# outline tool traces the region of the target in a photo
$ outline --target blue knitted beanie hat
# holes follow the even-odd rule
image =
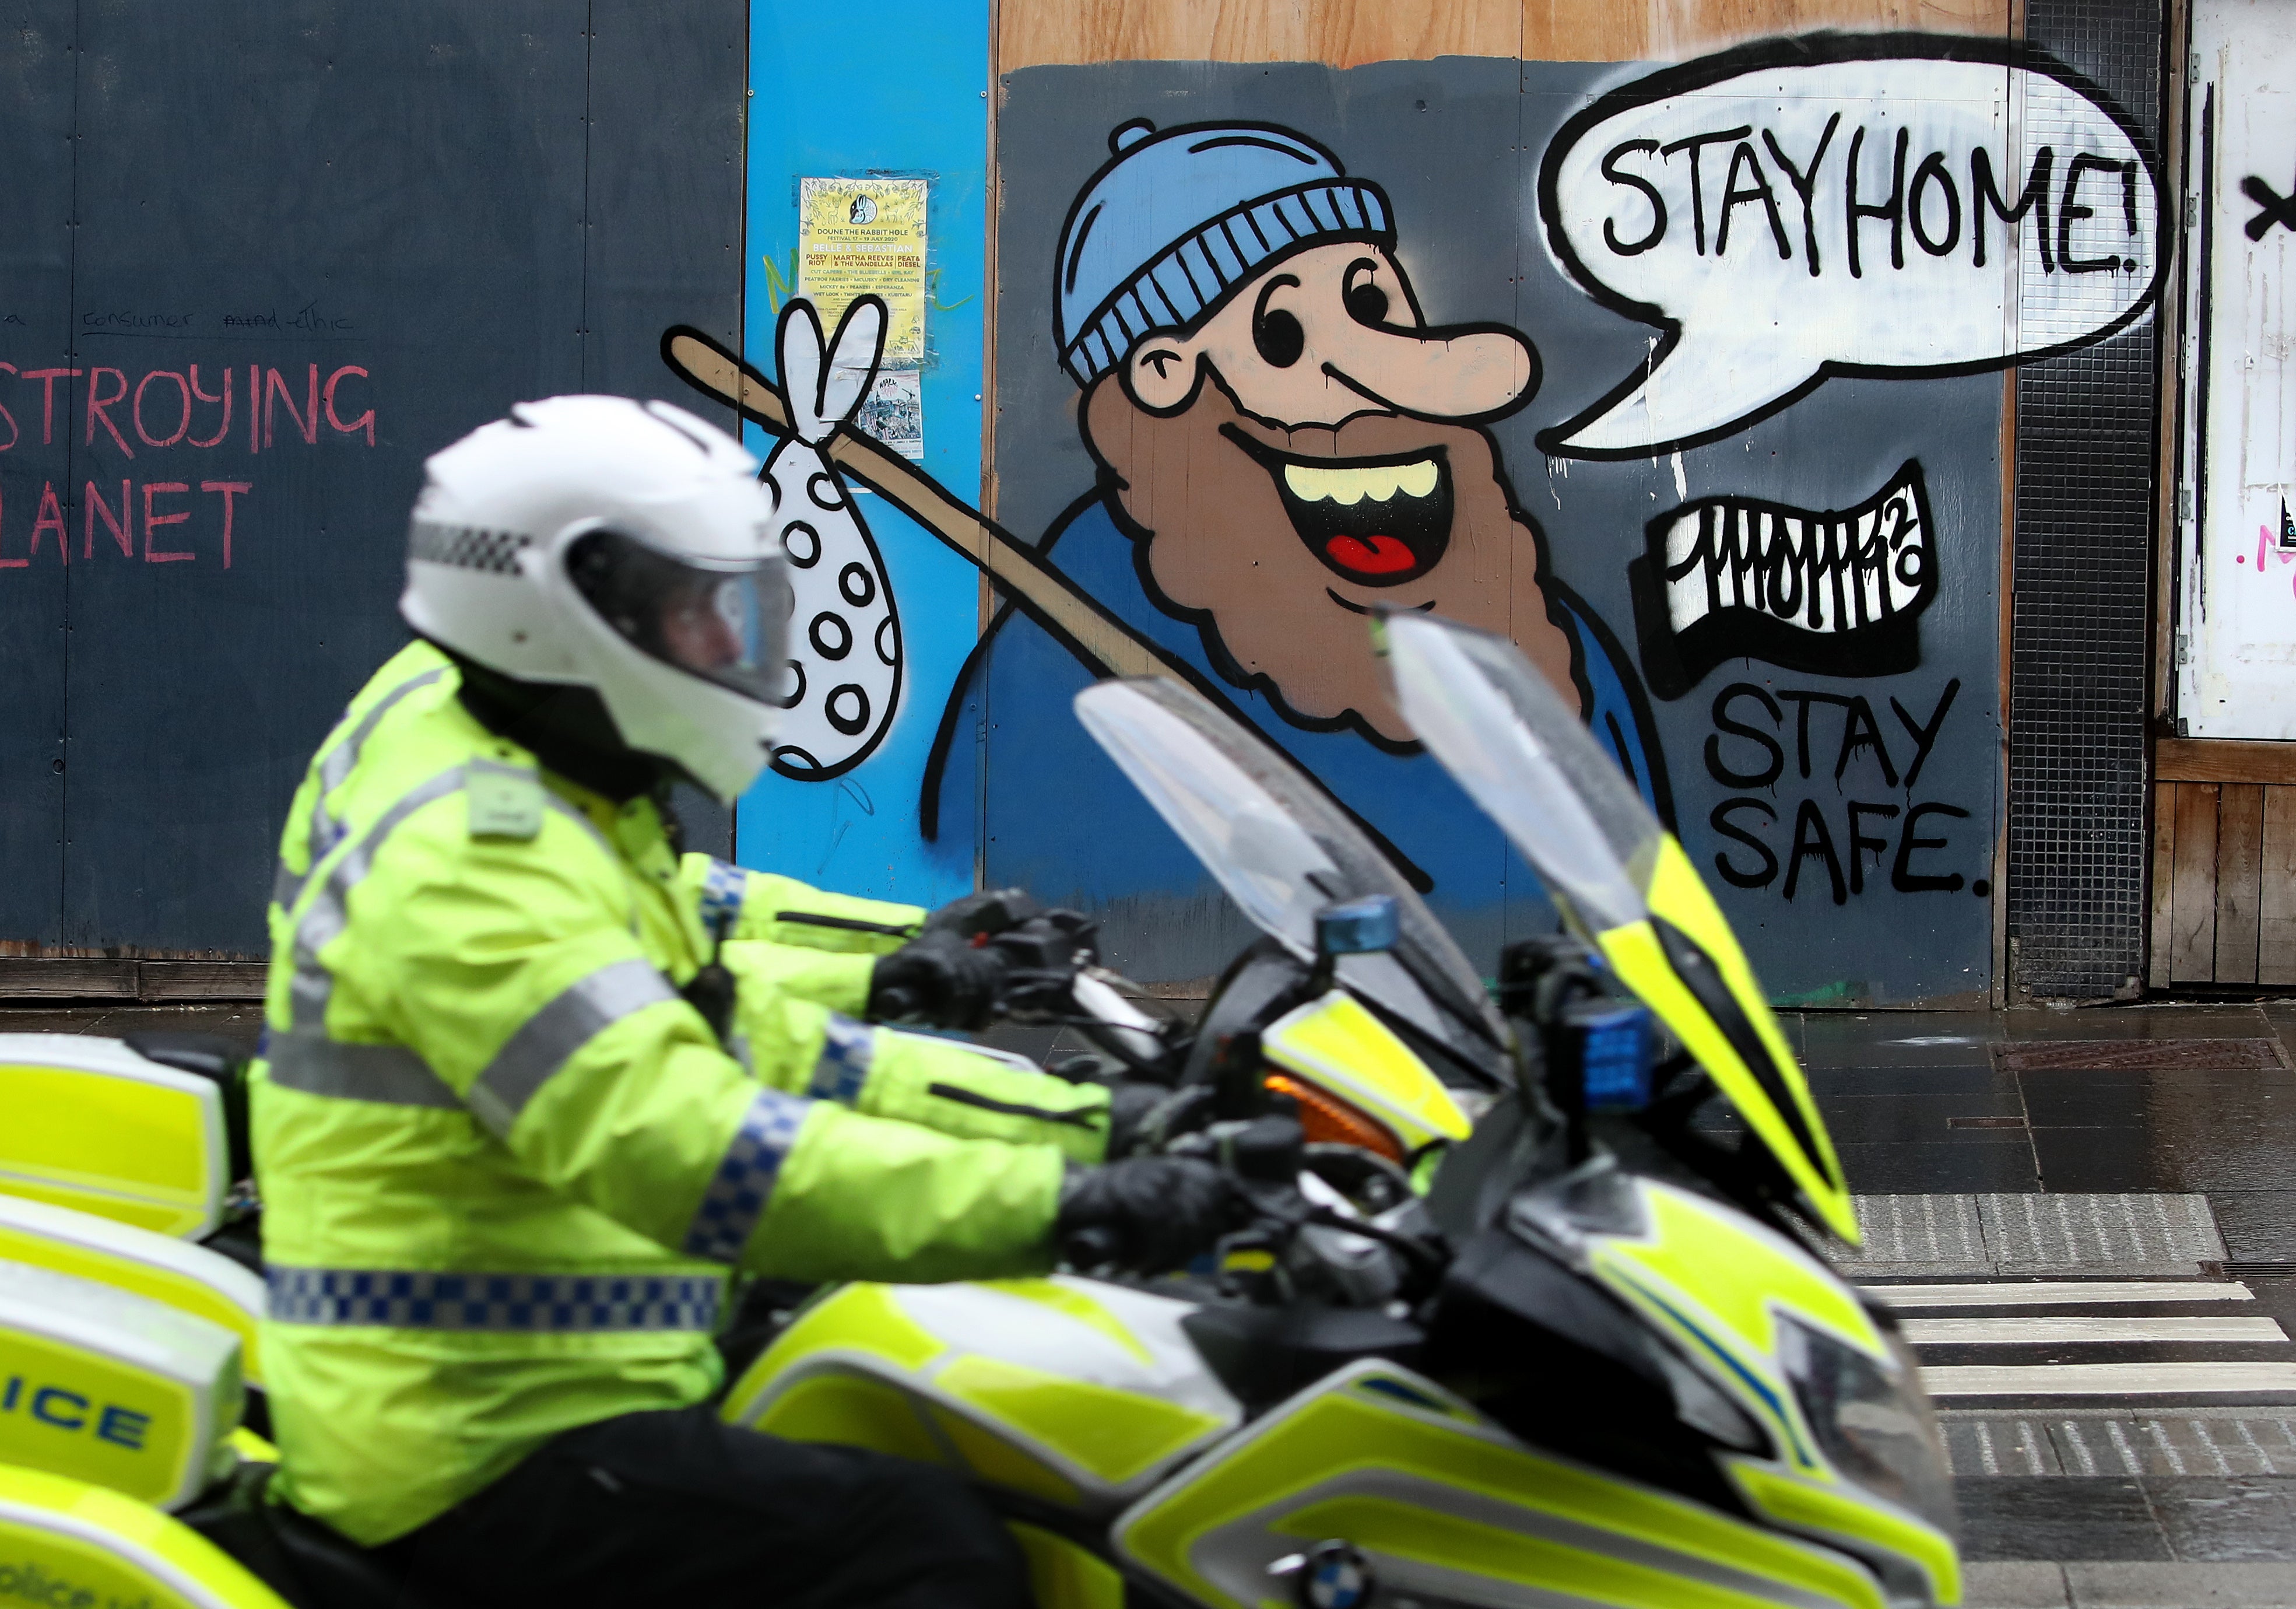
[[[1081,385],[1122,363],[1136,339],[1152,330],[1191,327],[1223,304],[1235,289],[1273,261],[1312,246],[1351,239],[1392,247],[1395,235],[1387,198],[1375,184],[1347,177],[1334,155],[1315,143],[1275,127],[1247,124],[1198,124],[1159,133],[1144,119],[1117,127],[1111,137],[1111,157],[1079,195],[1063,227],[1057,260],[1055,332],[1063,365]]]

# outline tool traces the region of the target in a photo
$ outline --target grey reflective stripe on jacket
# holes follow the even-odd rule
[[[341,851],[295,924],[292,953],[296,970],[289,989],[288,1015],[291,1029],[324,1031],[326,1008],[334,986],[332,973],[319,959],[319,952],[347,928],[348,893],[371,872],[374,857],[390,833],[418,809],[463,789],[468,768],[458,766],[431,777],[394,802],[364,834]],[[545,787],[541,790],[545,808],[579,825],[610,859],[620,859],[594,823],[576,807]]]
[[[317,953],[348,927],[348,894],[371,872],[373,857],[391,832],[420,809],[463,789],[464,770],[457,766],[426,781],[396,801],[359,839],[341,853],[296,925],[293,942],[294,975],[290,985],[288,1012],[290,1028],[323,1032],[327,1005],[332,990],[333,977],[319,960]]]
[[[607,965],[570,985],[525,1022],[508,1039],[475,1081],[467,1100],[471,1110],[496,1136],[506,1136],[521,1112],[543,1085],[598,1033],[633,1012],[678,997],[661,973],[644,957],[632,957]]]
[[[385,1104],[461,1110],[463,1104],[440,1077],[414,1052],[400,1045],[338,1042],[313,1030],[300,1030],[266,1038],[267,1076],[271,1084],[308,1094]]]
[[[406,697],[442,679],[448,668],[439,667],[398,685],[375,702],[349,733],[324,755],[317,763],[317,783],[307,838],[306,873],[299,874],[291,872],[282,858],[275,874],[273,901],[283,907],[291,907],[300,894],[305,880],[340,838],[346,825],[328,813],[325,801],[330,794],[349,778],[365,744],[382,718]]]
[[[708,1331],[716,1328],[724,1282],[712,1276],[589,1274],[561,1275],[317,1268],[270,1265],[265,1269],[270,1318],[286,1324],[498,1332]]]

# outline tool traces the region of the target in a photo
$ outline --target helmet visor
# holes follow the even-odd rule
[[[785,633],[793,605],[779,554],[767,554],[750,562],[704,564],[670,555],[618,531],[598,530],[579,537],[568,551],[569,575],[586,601],[618,634],[649,656],[759,702],[780,706],[786,676]]]

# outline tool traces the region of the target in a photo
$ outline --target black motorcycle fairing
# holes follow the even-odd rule
[[[1238,1033],[1256,1034],[1259,1029],[1306,997],[1308,970],[1274,938],[1261,937],[1245,948],[1229,965],[1218,980],[1198,1026],[1179,1080],[1183,1086],[1207,1084],[1218,1080],[1222,1055]]]
[[[1273,938],[1263,937],[1250,945],[1232,962],[1216,983],[1182,1069],[1182,1085],[1215,1081],[1223,1048],[1240,1032],[1254,1032],[1316,994],[1312,968]],[[1446,1086],[1486,1091],[1512,1075],[1496,1073],[1487,1061],[1464,1055],[1456,1043],[1426,1033],[1413,1019],[1391,1012],[1366,992],[1354,997],[1407,1045]],[[1345,989],[1348,980],[1343,968],[1339,985]]]
[[[1548,1177],[1567,1166],[1560,1128],[1547,1115],[1527,1108],[1521,1094],[1511,1091],[1496,1098],[1478,1121],[1471,1136],[1447,1152],[1424,1201],[1437,1230],[1453,1245],[1464,1245],[1477,1234],[1497,1223],[1513,1196],[1527,1180]]]
[[[1418,1326],[1376,1309],[1340,1308],[1301,1302],[1273,1307],[1223,1302],[1205,1305],[1181,1319],[1181,1326],[1208,1366],[1251,1415],[1257,1414],[1349,1362],[1374,1357],[1415,1368],[1428,1337]]]
[[[1604,1292],[1502,1229],[1483,1229],[1464,1244],[1431,1308],[1421,1370],[1465,1399],[1527,1443],[1734,1515],[1749,1513],[1713,1457],[1718,1447],[1760,1453],[1769,1443],[1754,1423],[1693,1371],[1664,1352],[1664,1343]]]
[[[223,1036],[190,1030],[151,1030],[129,1032],[121,1038],[127,1049],[148,1061],[204,1078],[217,1084],[222,1093],[231,1178],[234,1184],[250,1177],[252,1171],[245,1073],[250,1056],[243,1047]]]

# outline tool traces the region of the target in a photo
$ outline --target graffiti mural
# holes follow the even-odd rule
[[[1350,68],[1134,62],[1025,69],[1001,83],[995,515],[931,483],[884,445],[840,436],[829,456],[991,578],[999,604],[953,677],[911,679],[897,731],[932,721],[932,739],[897,826],[935,854],[1099,912],[1114,961],[1145,981],[1201,978],[1241,936],[1224,900],[1072,720],[1072,694],[1105,674],[1177,675],[1254,727],[1373,833],[1474,954],[1554,920],[1535,880],[1418,746],[1385,694],[1368,629],[1376,609],[1429,610],[1508,635],[1566,697],[1714,880],[1781,996],[1816,1003],[1965,999],[1989,985],[1998,734],[2001,369],[2100,338],[2146,314],[2164,262],[2153,167],[2124,119],[2070,73],[1983,40],[1810,36],[1661,68],[1450,59]],[[895,561],[875,574],[906,624],[936,602]],[[736,360],[694,349],[688,372],[731,396]]]

